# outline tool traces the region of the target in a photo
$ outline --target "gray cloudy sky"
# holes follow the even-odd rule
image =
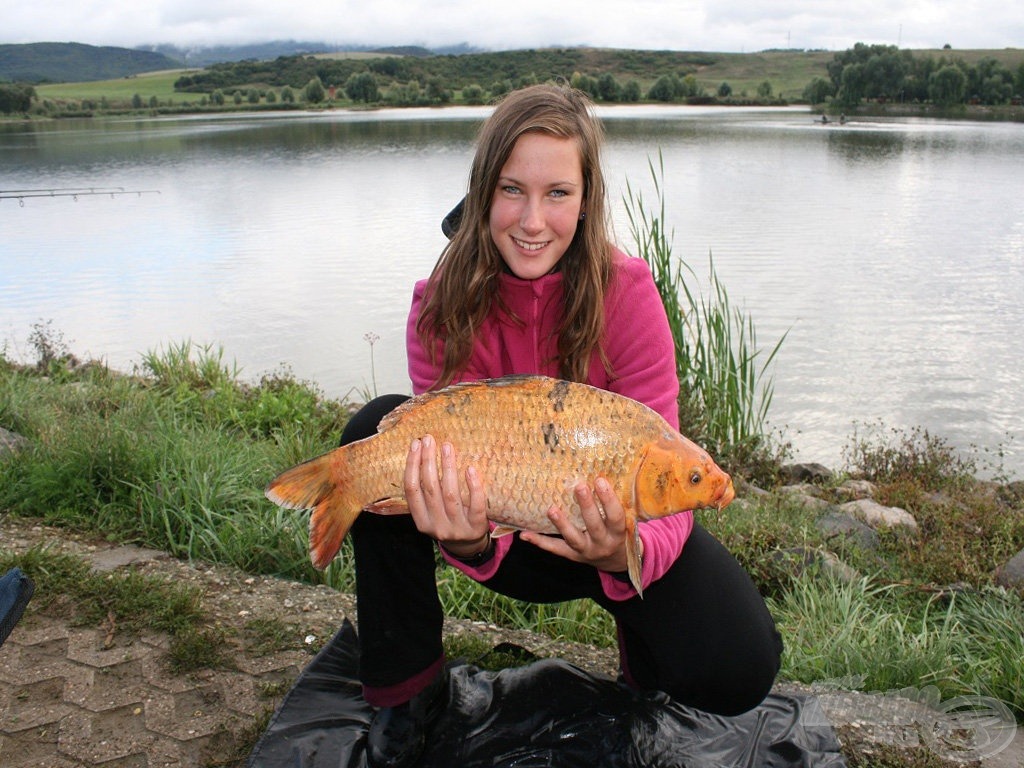
[[[1024,3],[1019,0],[661,0],[515,0],[501,3],[476,0],[125,0],[0,0],[0,44],[49,41],[129,46],[164,42],[187,46],[246,43],[290,39],[347,44],[438,46],[463,43],[494,50],[559,45],[627,48],[726,51],[751,51],[785,47],[842,50],[858,42],[900,45],[906,48],[991,48],[1024,47]]]

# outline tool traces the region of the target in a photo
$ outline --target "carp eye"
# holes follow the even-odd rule
[[[691,474],[689,478],[691,485],[699,485],[703,478],[702,474],[698,470],[694,470]]]

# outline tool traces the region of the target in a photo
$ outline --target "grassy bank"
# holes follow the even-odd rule
[[[242,382],[219,350],[185,343],[145,355],[133,376],[116,373],[96,364],[80,364],[51,343],[33,366],[16,365],[0,357],[0,426],[27,438],[26,446],[0,461],[0,512],[41,518],[54,525],[166,550],[182,558],[224,563],[249,571],[329,584],[346,592],[353,587],[348,549],[322,574],[308,564],[305,513],[282,511],[262,497],[262,487],[279,470],[334,446],[350,411],[348,404],[323,398],[315,387],[280,371],[257,382]],[[944,700],[971,692],[999,698],[1024,717],[1024,642],[1022,597],[993,587],[993,569],[1024,546],[1024,500],[1019,487],[974,481],[969,465],[932,437],[912,433],[884,442],[860,437],[850,446],[848,474],[868,477],[878,485],[877,501],[911,510],[921,526],[918,536],[884,536],[876,552],[847,547],[837,553],[862,576],[846,581],[796,569],[782,552],[796,548],[824,549],[828,545],[813,523],[818,514],[788,494],[750,495],[723,514],[705,514],[703,521],[741,560],[769,601],[786,642],[783,677],[806,682],[855,677],[866,691],[935,686]],[[607,615],[587,602],[539,607],[498,598],[447,567],[438,567],[438,584],[447,614],[540,631],[557,637],[608,646],[615,636]]]

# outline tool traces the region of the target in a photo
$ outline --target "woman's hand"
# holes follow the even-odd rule
[[[555,526],[562,538],[548,536],[535,532],[522,532],[521,539],[547,551],[574,561],[588,564],[600,570],[611,572],[621,572],[627,569],[625,545],[626,538],[625,511],[617,496],[605,478],[598,478],[593,492],[585,483],[579,483],[574,490],[574,495],[580,507],[586,530],[581,532],[567,517],[561,509],[554,507],[548,512],[548,517]]]
[[[461,483],[456,463],[455,452],[450,443],[443,443],[440,452],[440,474],[438,470],[438,452],[436,442],[430,434],[412,442],[407,458],[404,476],[405,497],[417,529],[442,544],[449,553],[459,558],[469,558],[488,547],[489,526],[486,516],[486,499],[482,482],[476,469],[470,466],[465,473],[465,488]]]

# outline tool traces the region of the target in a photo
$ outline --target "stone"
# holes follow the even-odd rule
[[[882,528],[905,528],[914,533],[918,532],[918,525],[916,519],[907,511],[897,507],[887,507],[869,499],[860,499],[840,505],[839,510],[865,523],[876,531]]]
[[[819,531],[821,531],[827,542],[839,538],[849,541],[866,550],[873,550],[877,548],[879,543],[878,534],[869,526],[863,522],[845,513],[836,510],[827,513],[818,519],[815,524]]]
[[[835,489],[837,496],[847,501],[855,500],[874,497],[877,491],[877,487],[868,480],[858,479],[848,479]]]
[[[1024,550],[1021,550],[1008,561],[997,569],[995,579],[997,584],[1004,587],[1014,589],[1024,588]]]
[[[789,483],[816,482],[830,481],[833,477],[834,473],[822,464],[810,462],[785,465],[780,468],[780,473]]]
[[[15,453],[25,448],[29,443],[28,439],[21,435],[0,427],[0,460],[6,455]]]
[[[796,574],[802,574],[810,570],[814,570],[818,573],[834,577],[847,584],[862,577],[857,571],[838,558],[834,553],[824,550],[801,546],[774,551],[771,556],[776,562],[791,567]]]

